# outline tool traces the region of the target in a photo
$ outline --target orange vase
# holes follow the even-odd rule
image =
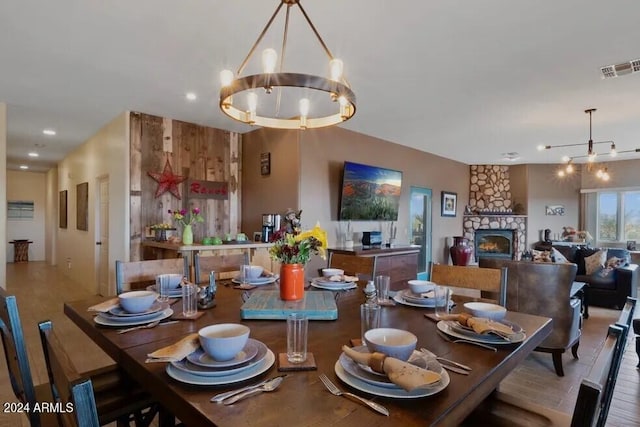
[[[282,264],[280,270],[280,299],[287,301],[293,301],[302,300],[304,297],[304,285],[305,281],[304,272],[304,264]]]

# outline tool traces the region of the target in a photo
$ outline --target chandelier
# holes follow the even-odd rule
[[[235,74],[230,70],[223,70],[220,75],[222,85],[219,98],[219,105],[223,113],[235,120],[251,125],[283,129],[307,129],[324,127],[339,124],[354,116],[356,108],[356,97],[343,75],[343,62],[333,56],[298,0],[282,0],[278,6]],[[283,71],[289,25],[290,11],[293,6],[297,6],[328,58],[330,77]],[[280,57],[274,48],[265,49],[262,54],[262,73],[245,76],[241,75],[255,51],[284,5],[286,9]],[[318,92],[326,102],[311,103],[309,94],[317,97]],[[282,105],[283,101],[290,104],[292,99],[297,105],[297,112],[289,105]]]

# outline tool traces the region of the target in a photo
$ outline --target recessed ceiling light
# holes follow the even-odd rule
[[[37,157],[40,155],[36,152],[29,152],[28,155],[30,157]]]
[[[519,159],[520,157],[519,153],[515,152],[508,152],[506,153],[502,153],[502,160],[513,161],[515,161]]]
[[[192,92],[187,92],[185,96],[187,100],[192,101],[196,100],[197,99],[197,95],[196,94]]]
[[[41,132],[44,134],[49,136],[53,136],[56,135],[56,131],[52,129],[45,129]]]
[[[29,168],[27,165],[22,165],[18,166],[21,167],[19,168],[25,170]]]

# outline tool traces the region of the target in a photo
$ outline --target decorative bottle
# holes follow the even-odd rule
[[[377,305],[377,292],[373,281],[369,280],[363,291],[365,295],[365,304],[370,305]]]
[[[466,238],[462,236],[454,236],[454,245],[450,248],[450,252],[453,264],[459,266],[465,266],[469,264],[473,250],[468,244],[468,242]]]

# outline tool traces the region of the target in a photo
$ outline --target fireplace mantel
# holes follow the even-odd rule
[[[463,217],[496,217],[501,218],[505,217],[520,218],[526,218],[529,216],[527,215],[519,215],[507,213],[503,214],[493,213],[479,213],[475,214],[464,214]]]

